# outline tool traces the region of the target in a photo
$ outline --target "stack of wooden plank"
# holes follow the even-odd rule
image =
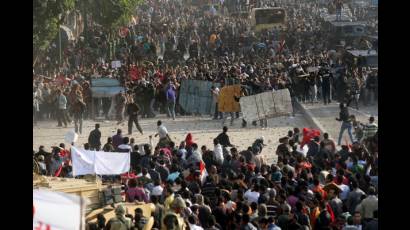
[[[38,180],[33,181],[33,188],[50,189],[48,190],[64,192],[71,194],[75,194],[83,197],[89,200],[89,203],[87,203],[87,211],[101,207],[100,196],[100,191],[107,186],[102,185],[101,181],[97,178],[79,179],[69,178],[47,177],[43,177]]]

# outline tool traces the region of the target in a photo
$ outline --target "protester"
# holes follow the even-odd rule
[[[193,137],[191,133],[188,133],[185,140],[185,144],[186,148],[192,148],[190,147],[194,144],[193,140]]]
[[[158,120],[157,123],[157,127],[158,131],[155,135],[155,137],[159,136],[159,141],[157,146],[161,147],[165,147],[170,141],[170,139],[168,133],[167,128],[163,125],[161,120]]]
[[[117,124],[121,124],[123,122],[124,118],[124,114],[126,106],[127,99],[124,94],[124,92],[120,92],[116,97],[116,110]]]
[[[113,143],[113,147],[116,149],[117,149],[119,145],[123,144],[123,140],[122,131],[121,129],[117,129],[117,131],[116,135],[112,136]]]
[[[377,134],[378,128],[377,124],[375,124],[375,119],[373,116],[369,118],[369,123],[364,126],[363,132],[363,136],[362,140],[366,141],[373,137]]]
[[[341,102],[339,107],[340,109],[339,118],[336,118],[337,121],[341,121],[342,123],[340,130],[338,141],[338,144],[340,147],[342,139],[344,131],[347,129],[350,139],[353,144],[354,140],[352,133],[352,125],[350,119],[348,108],[342,103]]]
[[[75,132],[81,134],[82,132],[83,120],[83,116],[86,108],[86,104],[83,101],[82,95],[78,94],[75,100],[75,101],[71,107],[72,112],[73,114],[75,126]]]
[[[128,137],[124,137],[122,141],[124,142],[116,148],[116,151],[119,152],[131,152],[132,150],[132,148],[130,144],[129,143],[129,139]]]
[[[103,151],[106,152],[114,152],[115,149],[112,143],[112,137],[108,137],[107,139],[107,143],[103,146]]]
[[[88,139],[88,144],[90,145],[90,149],[93,150],[99,151],[101,147],[101,133],[99,129],[100,128],[100,124],[96,123],[98,124],[95,124],[95,129],[90,132]]]
[[[133,100],[131,100],[129,104],[127,106],[127,113],[129,118],[128,123],[128,135],[132,135],[132,130],[133,124],[134,122],[136,126],[140,133],[143,135],[143,131],[139,124],[138,119],[138,113],[140,110],[140,109],[136,103],[135,104]]]
[[[60,89],[58,92],[57,90],[58,96],[57,100],[58,104],[58,110],[57,115],[58,123],[58,127],[62,127],[63,122],[64,124],[64,126],[67,127],[67,116],[66,112],[67,104],[67,100],[65,96]]]
[[[167,103],[168,117],[171,117],[174,121],[175,119],[175,114],[176,98],[176,94],[175,89],[173,84],[169,84],[169,85],[166,92]]]
[[[145,192],[144,188],[143,188],[141,183],[136,181],[135,179],[130,179],[132,180],[129,180],[127,189],[126,194],[126,201],[129,202],[134,202],[134,200],[148,202],[148,197]]]
[[[219,112],[218,105],[218,103],[220,91],[218,87],[212,86],[211,89],[212,94],[213,98],[213,102],[215,103],[215,107],[214,111],[215,110],[213,119],[216,120],[219,118],[220,119],[222,119],[222,114],[223,113]]]
[[[219,134],[216,138],[219,142],[224,148],[229,147],[233,147],[233,146],[230,141],[229,138],[228,134],[227,136],[228,128],[229,127],[225,126],[223,128],[223,132]]]
[[[122,205],[118,205],[115,209],[115,217],[112,218],[107,222],[106,229],[114,230],[125,229],[131,229],[132,225],[132,221],[130,218],[126,217],[125,218],[126,211],[124,206]]]

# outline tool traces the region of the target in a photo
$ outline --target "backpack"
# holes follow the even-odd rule
[[[127,225],[122,219],[116,218],[114,219],[110,219],[104,229],[105,230],[110,230],[112,229],[112,225],[115,224],[116,224],[116,226],[115,230],[131,230],[131,228],[127,226]]]

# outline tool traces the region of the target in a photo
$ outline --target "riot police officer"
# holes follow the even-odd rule
[[[329,103],[331,103],[331,96],[330,98],[331,92],[330,93],[331,87],[331,81],[333,77],[331,73],[327,63],[322,63],[320,68],[319,73],[318,73],[321,79],[322,85],[322,95],[323,101],[325,105]]]

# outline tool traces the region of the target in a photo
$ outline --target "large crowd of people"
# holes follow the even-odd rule
[[[148,143],[135,143],[120,130],[105,143],[101,143],[101,133],[98,123],[90,134],[85,149],[113,152],[131,152],[131,171],[125,179],[119,176],[102,177],[106,180],[125,184],[126,202],[150,202],[155,205],[153,229],[313,229],[377,229],[378,201],[378,142],[377,127],[372,116],[365,126],[349,115],[345,106],[377,103],[377,70],[346,61],[330,41],[330,35],[323,28],[320,13],[321,3],[314,1],[214,1],[206,10],[183,1],[150,0],[143,3],[137,10],[132,24],[122,31],[126,35],[113,40],[106,35],[102,27],[92,26],[85,37],[66,48],[62,67],[47,59],[33,70],[33,121],[56,119],[60,128],[74,121],[75,132],[82,133],[82,119],[92,118],[93,104],[90,81],[96,78],[117,78],[126,90],[111,98],[103,98],[101,106],[105,117],[116,119],[120,123],[128,116],[128,134],[132,134],[133,123],[143,135],[137,117],[154,117],[159,113],[165,113],[172,119],[186,112],[178,106],[180,84],[183,79],[205,80],[226,85],[241,84],[247,95],[288,88],[293,100],[308,104],[320,101],[325,104],[337,101],[341,103],[341,112],[338,118],[342,123],[341,134],[337,144],[326,134],[313,137],[307,142],[308,152],[299,151],[302,137],[297,127],[281,138],[276,153],[278,161],[273,164],[268,163],[261,155],[265,145],[263,136],[246,149],[239,149],[230,141],[228,127],[224,126],[222,133],[213,139],[214,147],[193,142],[192,133],[178,144],[173,142],[163,122],[157,121],[158,131],[155,137],[150,136]],[[250,31],[248,19],[230,15],[234,11],[245,11],[254,6],[280,6],[285,8],[288,16],[286,32],[269,30],[256,34]],[[34,154],[44,175],[66,177],[72,177],[70,151],[61,143],[49,153],[43,146]],[[109,221],[100,221],[93,229],[142,229],[147,221],[137,209],[132,216],[120,205],[115,209],[116,217]],[[370,18],[366,9],[352,10],[352,17],[369,22],[372,30],[377,31],[377,18]],[[342,145],[341,136],[347,128],[352,145]],[[110,61],[121,60],[121,68],[113,68]],[[220,89],[213,87],[210,92],[216,99]],[[215,110],[214,119],[224,119],[224,115]],[[158,136],[160,141],[155,145],[152,140]],[[350,44],[358,48],[363,44]]]
[[[329,33],[323,29],[318,3],[309,3],[283,4],[288,16],[287,31],[269,30],[256,34],[249,29],[249,20],[238,17],[230,17],[228,13],[212,14],[197,7],[178,1],[147,1],[138,10],[133,25],[127,28],[128,36],[111,41],[100,27],[91,27],[87,37],[71,44],[66,48],[62,67],[47,59],[34,69],[33,104],[34,121],[52,118],[60,120],[80,120],[73,117],[79,110],[83,115],[76,117],[91,118],[91,111],[100,111],[96,108],[91,108],[94,100],[94,106],[101,106],[103,113],[108,119],[113,114],[123,113],[124,106],[131,98],[140,108],[142,117],[153,117],[158,113],[166,113],[170,116],[186,113],[179,106],[179,88],[182,80],[187,79],[208,80],[223,85],[242,84],[249,95],[271,90],[289,88],[293,100],[304,102],[324,102],[337,101],[359,106],[359,101],[366,105],[376,103],[378,71],[344,59],[340,50],[336,50],[336,45],[329,42]],[[92,97],[90,81],[96,78],[117,78],[125,88],[124,94],[111,98],[103,98],[100,104]],[[121,60],[121,68],[112,68],[111,61]],[[80,97],[83,103],[76,103]]]
[[[122,183],[125,187],[125,202],[152,202],[155,206],[153,227],[157,229],[202,229],[377,229],[378,193],[378,145],[377,126],[373,125],[374,117],[365,125],[363,141],[356,141],[351,145],[342,145],[340,151],[327,133],[314,137],[307,142],[308,152],[300,151],[302,136],[298,128],[289,131],[287,136],[280,138],[280,144],[276,149],[277,162],[269,165],[262,155],[265,145],[263,136],[246,149],[238,149],[230,140],[228,127],[224,127],[222,132],[214,140],[214,146],[210,147],[193,142],[193,137],[190,133],[178,145],[172,141],[165,125],[160,120],[157,124],[159,140],[157,144],[153,145],[153,137],[149,136],[149,143],[139,145],[131,141],[129,137],[123,137],[121,130],[108,139],[102,149],[101,136],[98,123],[89,136],[89,142],[84,145],[85,150],[100,150],[110,152],[131,152],[130,172],[120,176],[103,176],[103,181],[110,183]],[[51,176],[72,177],[72,169],[69,151],[63,143],[49,154],[43,146],[34,154],[40,165],[42,174]],[[142,229],[147,220],[140,215],[126,215],[122,212],[117,218],[122,218],[124,226],[128,222],[136,229]],[[103,222],[94,229],[118,229],[105,226],[108,222]]]

